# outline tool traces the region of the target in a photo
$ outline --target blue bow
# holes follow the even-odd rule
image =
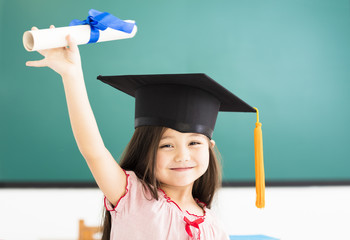
[[[81,21],[77,19],[71,21],[69,25],[71,26],[80,25],[84,25],[89,24],[91,29],[90,39],[88,43],[94,43],[98,41],[100,35],[99,30],[103,31],[107,29],[108,27],[117,30],[122,31],[127,33],[131,33],[135,25],[135,23],[131,23],[123,21],[107,12],[100,12],[94,9],[90,9],[89,11],[89,15],[86,20]]]

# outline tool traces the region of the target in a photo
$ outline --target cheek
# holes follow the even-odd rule
[[[206,170],[208,168],[209,164],[209,151],[203,151],[203,153],[202,153],[200,158],[201,160],[201,164],[202,168]]]

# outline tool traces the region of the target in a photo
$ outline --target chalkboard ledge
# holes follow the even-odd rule
[[[94,182],[29,182],[0,182],[0,188],[96,188],[99,186]],[[301,187],[306,186],[304,187],[311,186],[350,186],[350,180],[319,180],[309,181],[311,180],[305,181],[300,180],[296,181],[266,181],[266,187]],[[255,187],[255,182],[251,181],[223,181],[222,186],[225,187]]]

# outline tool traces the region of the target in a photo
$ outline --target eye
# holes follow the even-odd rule
[[[196,142],[194,141],[189,144],[190,145],[197,145],[202,144],[200,142]]]
[[[169,144],[164,144],[166,145],[161,145],[160,148],[171,148],[173,146]]]

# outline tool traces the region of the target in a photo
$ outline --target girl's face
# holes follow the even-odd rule
[[[163,185],[178,187],[188,186],[191,185],[206,172],[209,162],[209,147],[213,147],[216,143],[212,140],[210,140],[204,135],[196,133],[182,133],[172,129],[168,128],[164,133],[160,141],[156,158],[156,176],[158,181]]]

